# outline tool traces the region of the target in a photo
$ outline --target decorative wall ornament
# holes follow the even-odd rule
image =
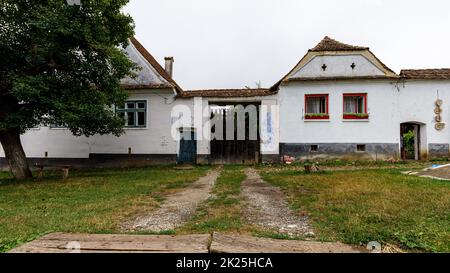
[[[440,131],[444,129],[445,128],[445,124],[443,123],[436,123],[435,128],[436,130]]]
[[[446,124],[444,123],[442,123],[442,117],[441,115],[443,111],[442,110],[441,106],[443,105],[443,101],[442,100],[438,98],[435,102],[436,109],[435,107],[434,112],[436,114],[435,119],[436,122],[435,127],[436,130],[440,131],[444,129]]]

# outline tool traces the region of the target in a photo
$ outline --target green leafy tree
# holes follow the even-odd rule
[[[0,0],[0,141],[12,173],[17,180],[32,177],[19,136],[27,130],[40,125],[63,124],[76,136],[91,136],[95,134],[109,134],[120,135],[123,131],[123,120],[116,115],[112,106],[122,104],[126,98],[126,92],[121,88],[120,80],[127,76],[132,76],[135,66],[128,58],[123,49],[128,43],[128,38],[133,36],[134,26],[132,18],[121,11],[122,7],[127,4],[129,0],[81,0],[81,5],[69,5],[67,0]]]

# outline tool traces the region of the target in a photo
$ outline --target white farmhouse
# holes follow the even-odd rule
[[[289,73],[269,89],[183,90],[172,78],[173,58],[167,57],[164,69],[137,40],[132,38],[126,51],[130,58],[142,68],[136,78],[124,79],[122,83],[129,93],[129,101],[117,110],[117,114],[124,117],[125,134],[120,137],[111,136],[75,137],[66,128],[59,126],[33,128],[22,136],[22,142],[27,156],[33,164],[87,166],[145,165],[159,163],[233,163],[276,162],[286,155],[297,159],[358,158],[378,160],[447,158],[449,154],[450,130],[447,125],[450,115],[450,69],[404,70],[397,74],[380,61],[367,47],[351,46],[325,37],[318,45],[310,50]],[[0,167],[6,167],[3,152],[0,147]]]
[[[381,62],[368,48],[348,45],[336,41],[326,36],[317,46],[309,50],[302,60],[274,87],[278,90],[277,100],[280,106],[280,155],[289,155],[303,158],[330,157],[361,157],[373,159],[407,158],[416,160],[438,157],[448,157],[449,152],[450,132],[446,124],[450,115],[449,109],[450,91],[450,69],[428,70],[404,70],[398,75]],[[402,139],[409,131],[413,138]]]

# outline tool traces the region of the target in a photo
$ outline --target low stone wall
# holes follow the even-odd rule
[[[399,158],[399,144],[395,143],[280,143],[280,155],[282,156],[286,155],[294,157],[298,160],[315,159],[330,159],[337,158],[369,160],[378,160],[395,159]],[[364,151],[357,151],[357,145],[365,145]],[[312,146],[315,146],[316,150],[312,150]]]
[[[48,168],[59,168],[66,165],[76,169],[89,168],[102,168],[125,167],[136,167],[156,165],[175,164],[177,160],[177,154],[130,154],[132,155],[124,154],[91,154],[89,158],[28,158],[29,163],[31,168],[34,168],[38,165],[42,165]],[[0,170],[8,170],[9,168],[5,158],[0,158]]]
[[[428,146],[428,155],[429,159],[448,159],[450,156],[450,145],[448,144],[430,143]]]

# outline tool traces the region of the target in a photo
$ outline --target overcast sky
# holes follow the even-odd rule
[[[162,65],[164,56],[174,56],[174,78],[184,89],[213,88],[242,88],[247,85],[254,87],[256,82],[261,81],[263,87],[271,86],[290,70],[309,49],[313,47],[326,35],[345,43],[362,46],[369,46],[372,52],[397,73],[404,68],[443,68],[450,67],[450,1],[445,0],[260,0],[131,0],[125,11],[134,17],[136,28],[136,36]]]

